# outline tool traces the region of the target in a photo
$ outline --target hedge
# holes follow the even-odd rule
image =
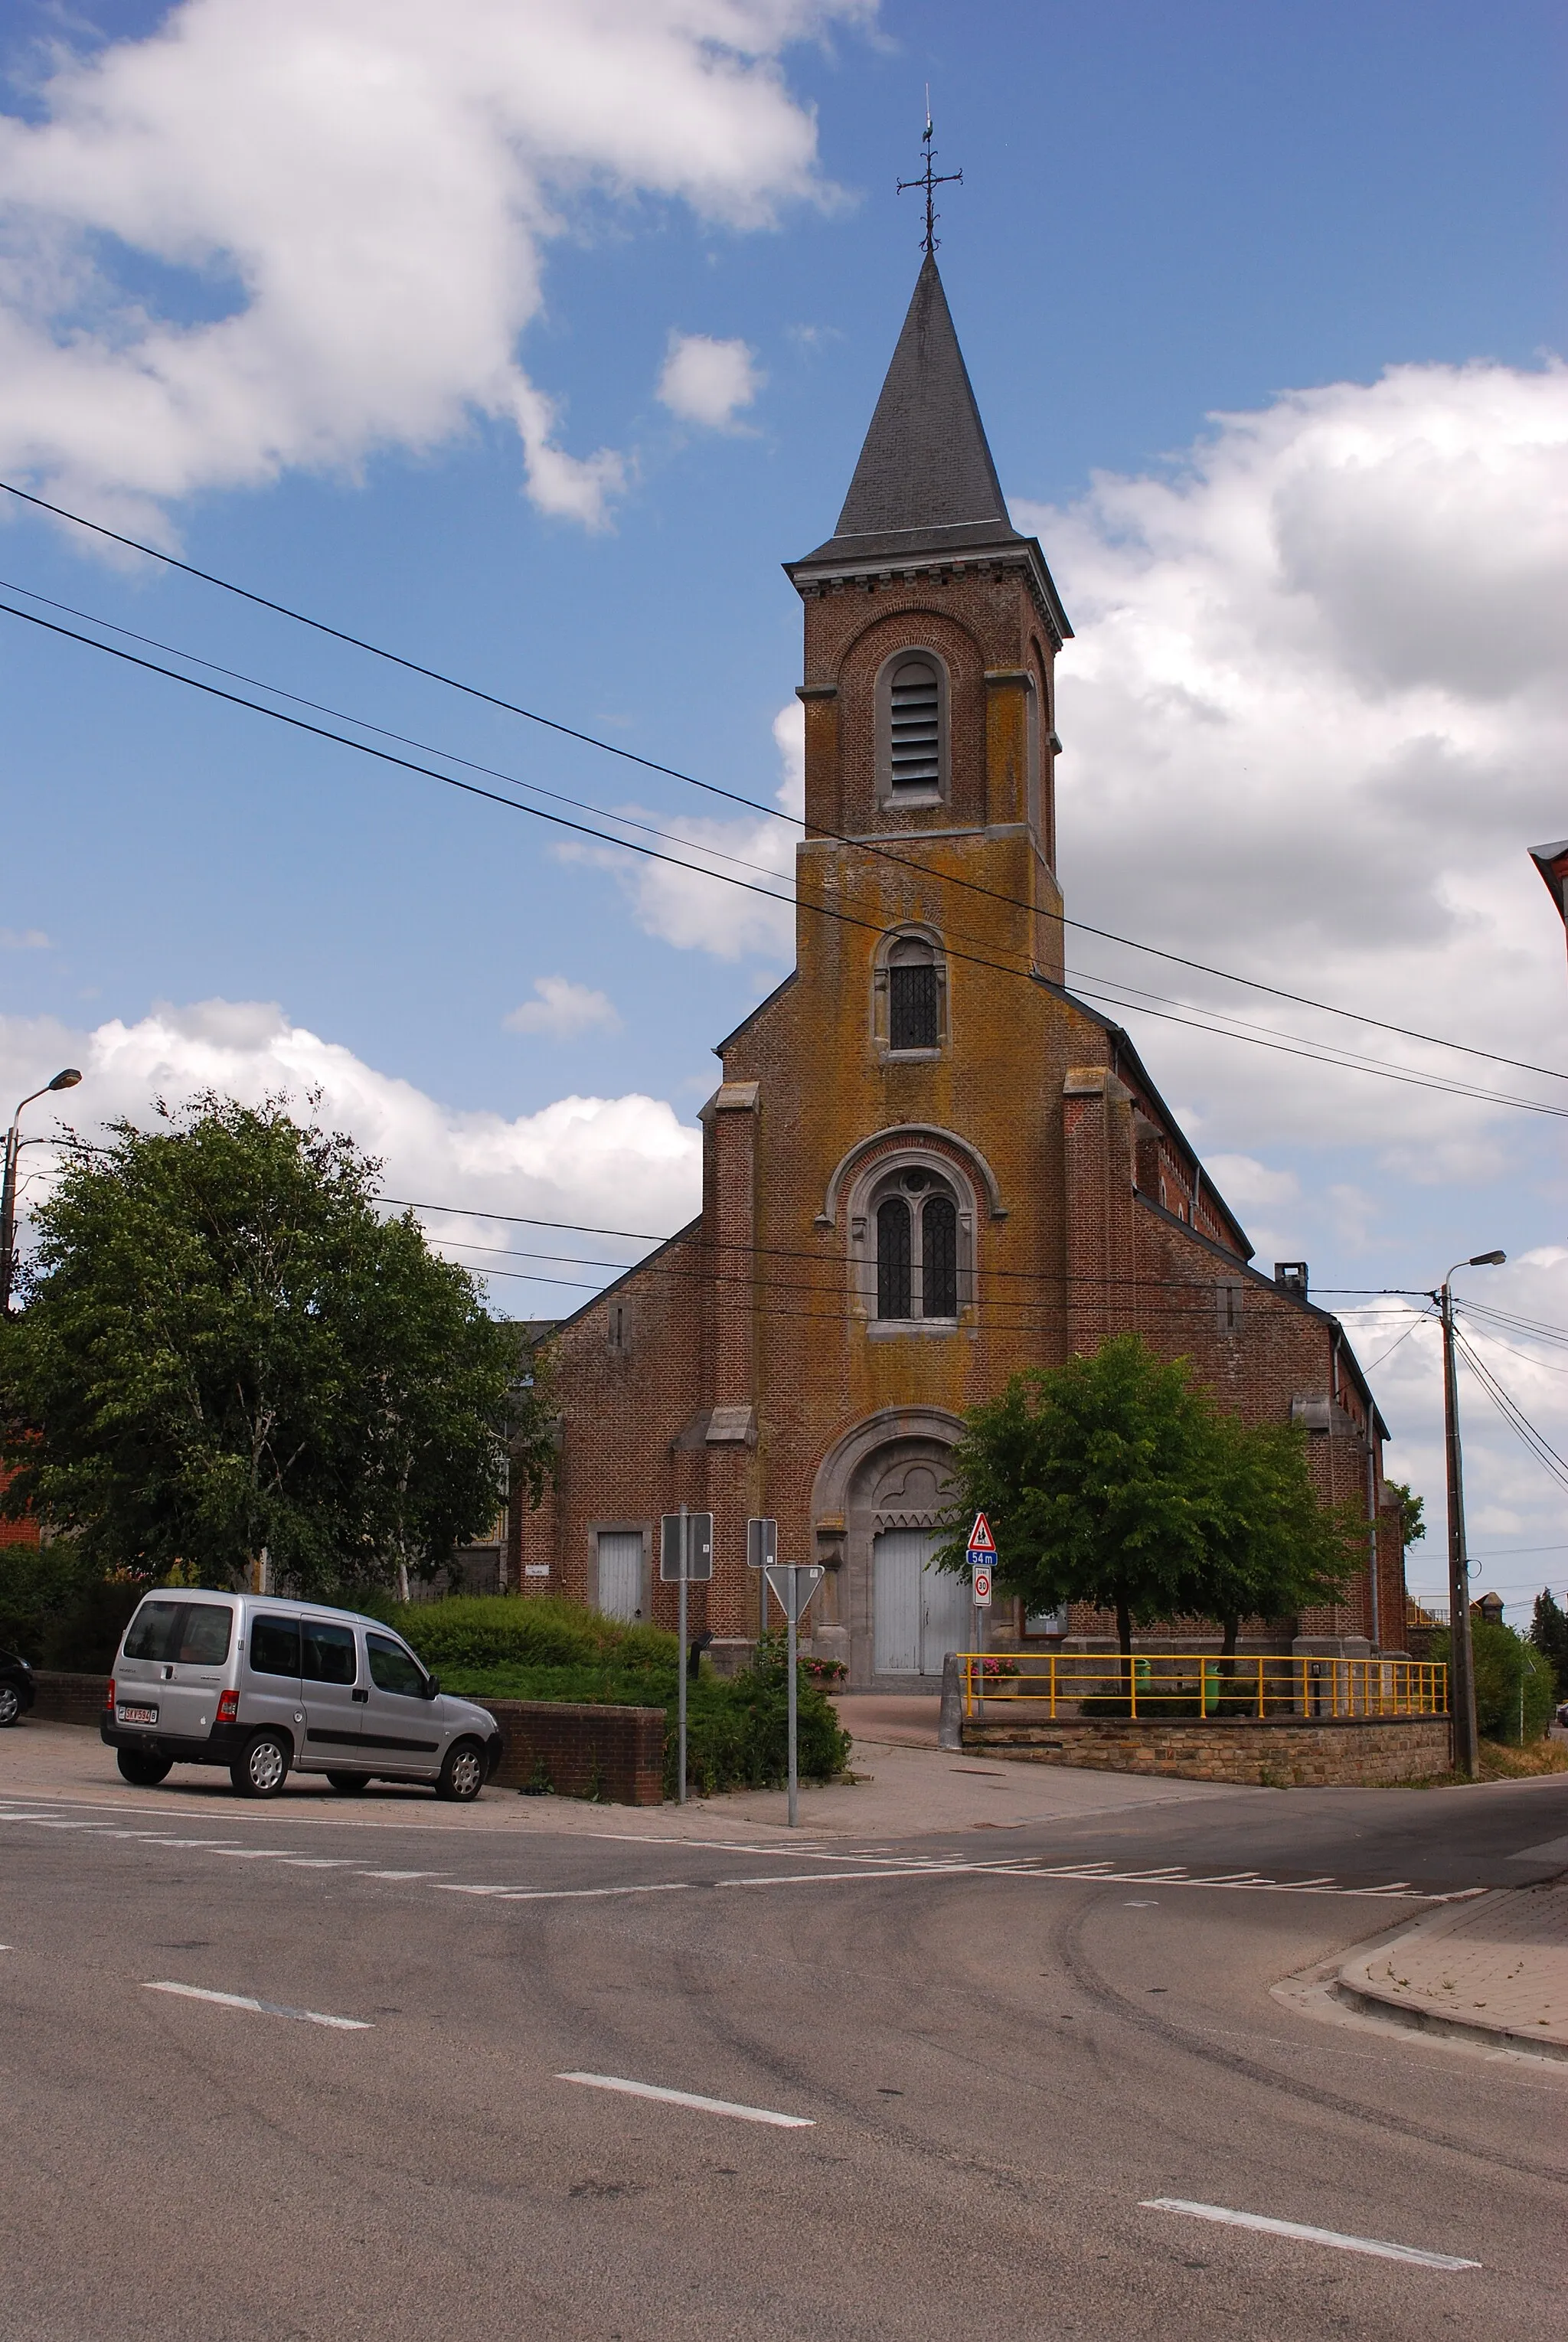
[[[444,1688],[464,1696],[658,1706],[666,1709],[665,1788],[674,1794],[677,1760],[678,1645],[674,1635],[650,1626],[629,1626],[559,1597],[457,1596],[424,1604],[375,1606],[441,1677]],[[787,1675],[783,1644],[772,1638],[761,1645],[753,1664],[732,1678],[720,1678],[706,1667],[688,1686],[688,1787],[697,1795],[782,1784],[787,1769]],[[824,1781],[843,1774],[851,1746],[825,1694],[800,1670],[796,1745],[801,1778]]]

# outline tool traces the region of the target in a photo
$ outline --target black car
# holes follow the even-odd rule
[[[33,1706],[36,1692],[30,1664],[16,1654],[0,1649],[0,1728],[15,1725],[22,1714]]]

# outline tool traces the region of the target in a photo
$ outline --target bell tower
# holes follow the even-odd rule
[[[929,245],[834,535],[804,558],[784,565],[804,605],[805,826],[799,875],[802,890],[864,893],[874,869],[884,874],[890,915],[923,915],[954,931],[980,935],[1057,981],[1062,972],[1061,894],[1056,881],[1054,657],[1072,632],[1038,542],[1012,526],[934,254]],[[800,934],[803,968],[823,922],[805,917]],[[895,876],[913,864],[937,883],[934,890]],[[1008,900],[987,903],[970,890],[978,883]],[[888,849],[869,856],[847,840]]]

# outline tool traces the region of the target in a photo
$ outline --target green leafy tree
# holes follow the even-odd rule
[[[1522,1745],[1540,1738],[1549,1726],[1557,1698],[1554,1672],[1543,1654],[1503,1622],[1487,1620],[1473,1610],[1471,1625],[1477,1727],[1484,1738],[1509,1745]],[[1445,1628],[1432,1637],[1432,1657],[1446,1665],[1452,1653],[1449,1631]]]
[[[1121,1651],[1130,1656],[1134,1625],[1148,1625],[1186,1607],[1207,1550],[1212,1407],[1192,1383],[1185,1362],[1163,1362],[1134,1335],[1108,1340],[1095,1356],[1014,1376],[1000,1396],[972,1408],[949,1466],[953,1500],[944,1524],[954,1534],[936,1557],[945,1568],[963,1567],[964,1531],[975,1510],[986,1511],[997,1539],[997,1582],[1037,1611],[1077,1600],[1115,1612]]]
[[[1322,1505],[1312,1482],[1303,1428],[1292,1423],[1252,1425],[1215,1409],[1207,1426],[1203,1550],[1179,1606],[1186,1612],[1220,1620],[1225,1656],[1233,1655],[1243,1616],[1293,1617],[1303,1608],[1342,1597],[1346,1578],[1364,1553],[1367,1526],[1353,1505],[1334,1510]]]
[[[1407,1553],[1413,1545],[1425,1537],[1426,1530],[1423,1517],[1424,1499],[1405,1484],[1387,1480],[1384,1484],[1387,1493],[1397,1500],[1401,1515],[1403,1548]]]
[[[1543,1589],[1534,1603],[1530,1641],[1552,1667],[1558,1698],[1568,1698],[1568,1617],[1549,1589]]]
[[[276,1583],[318,1596],[434,1567],[494,1517],[512,1474],[536,1494],[547,1451],[537,1393],[520,1386],[516,1332],[492,1320],[468,1273],[432,1255],[414,1217],[385,1221],[374,1207],[377,1165],[345,1136],[296,1122],[275,1099],[255,1110],[209,1094],[147,1133],[120,1122],[107,1148],[76,1157],[35,1216],[39,1238],[19,1316],[0,1330],[0,1449],[17,1470],[4,1502],[15,1515],[29,1506],[71,1540],[85,1566],[160,1579],[174,1572],[219,1585],[243,1580],[265,1551]]]

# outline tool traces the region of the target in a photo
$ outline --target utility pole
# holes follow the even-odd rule
[[[1451,1268],[1433,1297],[1439,1306],[1443,1333],[1445,1444],[1450,1595],[1450,1699],[1455,1769],[1473,1780],[1479,1774],[1478,1734],[1475,1705],[1458,1405],[1457,1367],[1451,1280],[1457,1267],[1503,1265],[1507,1256],[1499,1249],[1471,1257]]]
[[[0,1179],[0,1316],[10,1316],[15,1267],[17,1165],[20,1147],[20,1118],[25,1107],[45,1095],[78,1086],[83,1076],[77,1068],[64,1068],[46,1086],[19,1102],[5,1135],[3,1176]]]

